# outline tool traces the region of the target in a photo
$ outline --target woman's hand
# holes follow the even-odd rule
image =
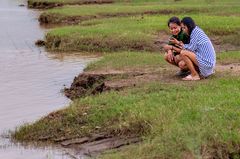
[[[178,47],[182,49],[184,45],[182,41],[181,42],[180,40],[178,45],[177,43]]]
[[[178,41],[177,39],[173,38],[169,41],[173,43],[180,48],[182,48],[184,44],[183,43],[182,41]]]

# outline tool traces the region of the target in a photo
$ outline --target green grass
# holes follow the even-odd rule
[[[84,21],[94,19],[98,19],[116,17],[139,15],[145,15],[154,14],[167,15],[176,14],[174,15],[184,14],[188,14],[195,15],[193,14],[201,15],[224,16],[240,16],[240,9],[239,5],[233,4],[226,5],[225,3],[221,3],[217,4],[216,3],[205,5],[207,4],[200,4],[196,5],[192,4],[187,4],[183,2],[166,4],[161,2],[151,3],[149,2],[144,4],[140,3],[120,3],[97,5],[72,5],[64,6],[59,8],[55,8],[47,10],[40,15],[39,20],[42,24],[60,24],[64,25],[68,24],[78,24]]]
[[[137,158],[142,159],[149,158],[181,158],[183,153],[191,152],[194,156],[199,158],[204,155],[217,157],[226,156],[238,156],[240,143],[239,127],[240,117],[240,77],[223,76],[219,77],[218,73],[217,75],[209,79],[198,82],[183,82],[173,83],[153,82],[119,92],[111,92],[105,93],[95,96],[90,96],[75,100],[67,108],[54,112],[47,116],[32,124],[21,126],[13,135],[14,138],[21,141],[37,141],[41,140],[54,141],[60,139],[82,137],[90,134],[103,132],[107,134],[111,134],[123,136],[133,135],[143,137],[143,142],[139,145],[134,145],[126,148],[119,152],[109,152],[100,157],[103,158]],[[155,68],[167,66],[163,59],[162,54],[154,53],[121,52],[123,53],[106,54],[98,61],[89,65],[86,70],[93,70],[109,68],[111,69],[138,68],[151,67]],[[240,60],[239,51],[222,53],[217,56],[219,62]],[[205,147],[207,152],[200,152]]]
[[[225,148],[227,153],[238,153],[238,147],[231,147],[231,143],[239,145],[240,138],[239,133],[240,127],[238,123],[240,122],[240,113],[239,109],[240,103],[240,78],[227,78],[225,79],[213,79],[206,82],[203,81],[193,85],[179,84],[170,85],[158,83],[154,83],[122,92],[112,92],[93,97],[88,97],[77,100],[68,108],[56,114],[54,118],[45,118],[32,125],[23,127],[15,134],[15,138],[27,140],[38,140],[39,136],[50,136],[50,140],[63,137],[78,136],[83,136],[93,132],[105,132],[117,135],[141,135],[146,140],[139,146],[134,146],[121,152],[113,154],[105,158],[125,158],[130,155],[133,158],[180,158],[181,154],[186,151],[190,151],[196,156],[200,156],[200,150],[202,146],[208,146],[212,149],[211,145],[215,145],[220,146],[226,144],[230,146]]]
[[[222,15],[228,14],[238,15],[240,14],[239,7],[240,6],[232,5],[227,5],[227,7],[224,3],[222,4],[212,4],[208,5],[204,4],[194,5],[178,3],[170,4],[153,3],[139,4],[123,4],[119,3],[121,4],[114,4],[96,5],[92,5],[70,6],[65,6],[60,8],[56,8],[45,11],[45,14],[55,14],[65,16],[88,16],[92,15],[97,16],[104,15],[108,15],[120,13],[143,13],[147,11],[155,11],[155,12],[159,11],[159,13],[166,14],[170,12],[171,13],[181,13],[188,12],[202,14],[208,14],[217,15],[221,14]]]
[[[118,151],[110,151],[98,157],[103,159],[136,158],[140,159],[167,158],[182,159],[184,154],[188,153],[197,158],[240,158],[240,108],[240,78],[229,73],[226,77],[224,72],[218,72],[212,78],[195,82],[161,82],[153,82],[118,92],[113,91],[94,96],[90,96],[74,100],[66,109],[54,112],[34,123],[21,126],[12,134],[14,138],[20,141],[37,141],[45,140],[53,142],[59,139],[81,137],[102,132],[119,136],[125,136],[132,135],[139,136],[143,139],[142,143],[129,146]],[[160,50],[155,48],[154,42],[159,36],[168,32],[167,21],[173,14],[168,15],[138,16],[93,20],[86,21],[77,26],[63,27],[51,30],[46,37],[48,49],[60,51],[80,50],[89,51],[108,51],[139,50],[144,51],[110,53],[106,52],[100,60],[90,64],[85,70],[89,71],[109,69],[117,70],[151,68],[168,67],[164,61],[161,53],[143,52],[147,50]],[[73,14],[67,14],[79,7],[65,7],[61,10],[57,9],[49,12],[57,12],[71,15],[96,15],[103,13],[131,12],[133,6],[142,11],[149,7],[151,9],[164,7],[169,8],[168,4],[173,4],[172,9],[184,5],[188,8],[195,7],[203,10],[208,8],[205,13],[196,12],[176,14],[181,18],[185,16],[191,16],[196,22],[208,35],[220,37],[221,42],[225,44],[233,44],[239,47],[239,31],[240,27],[239,8],[239,0],[204,0],[200,1],[184,0],[175,2],[171,1],[156,1],[166,6],[154,6],[156,0],[145,1],[141,0],[134,0],[126,7],[122,4],[114,8],[115,5],[104,5],[100,8],[82,6],[80,11],[75,10]],[[217,53],[217,64],[240,63],[240,54],[239,50],[229,52]],[[213,10],[209,9],[211,5],[215,6]]]
[[[109,68],[117,70],[120,70],[128,68],[134,69],[132,68],[138,68],[138,69],[142,67],[152,68],[161,67],[165,66],[166,62],[164,61],[163,54],[157,53],[150,53],[128,52],[122,52],[120,53],[106,54],[98,61],[93,62],[88,65],[85,69],[85,71],[96,70],[103,70]]]
[[[84,21],[79,25],[57,28],[49,32],[46,36],[47,45],[46,46],[49,51],[87,51],[91,52],[128,51],[138,50],[145,51],[155,51],[159,50],[159,46],[157,46],[153,43],[158,39],[162,39],[157,35],[169,32],[166,24],[169,18],[177,14],[181,18],[187,16],[193,17],[197,24],[210,36],[220,36],[220,44],[232,44],[236,46],[240,45],[238,38],[239,37],[240,21],[239,15],[240,11],[239,2],[234,0],[230,1],[218,1],[210,0],[200,1],[197,5],[187,0],[183,0],[172,3],[174,2],[159,1],[161,2],[143,1],[135,1],[131,3],[121,3],[102,5],[65,6],[60,8],[57,8],[46,11],[43,15],[48,15],[52,16],[48,21],[64,22],[65,23],[69,18],[78,17],[76,21]],[[162,13],[168,15],[138,15],[149,11]],[[129,17],[122,17],[108,18],[114,16],[131,16]]]
[[[229,52],[225,52],[218,54],[217,55],[217,61],[222,64],[238,63],[240,63],[240,51],[231,51]]]
[[[155,12],[159,11],[160,13],[164,13],[165,10],[167,15],[168,12],[174,13],[172,12],[179,13],[189,11],[195,12],[198,13],[202,11],[206,11],[214,8],[212,7],[204,6],[200,8],[199,6],[195,6],[175,5],[159,5],[158,3],[154,4],[150,3],[151,4],[144,4],[146,5],[140,4],[136,5],[126,4],[115,4],[95,5],[91,5],[71,6],[63,6],[65,7],[51,9],[46,11],[46,13],[51,14],[55,14],[67,16],[84,16],[95,15],[95,16],[116,14],[120,13],[124,14],[133,13],[143,13],[147,11],[155,11]]]
[[[154,43],[156,39],[162,37],[157,37],[159,33],[166,34],[168,31],[167,25],[167,21],[172,15],[164,16],[156,15],[154,16],[144,16],[144,19],[140,16],[128,17],[105,19],[89,21],[85,22],[78,26],[64,27],[54,29],[49,32],[46,37],[47,45],[47,49],[55,51],[75,51],[79,50],[88,51],[105,51],[138,50],[146,50],[151,51],[156,50]],[[233,16],[231,17],[223,16],[192,15],[193,18],[200,27],[208,34],[213,36],[216,35],[216,36],[225,35],[221,40],[230,36],[233,37],[224,43],[228,43],[228,41],[236,41],[239,35],[239,31],[240,18]],[[181,18],[187,15],[179,15],[180,19]]]
[[[164,19],[159,19],[156,17],[142,19],[139,17],[132,17],[130,18],[120,18],[108,19],[100,21],[96,21],[88,23],[83,23],[87,26],[79,26],[67,27],[55,29],[48,33],[46,37],[47,41],[47,48],[51,50],[68,50],[70,49],[92,51],[131,50],[150,50],[153,44],[152,39],[152,33],[158,29],[160,24],[161,27],[161,23],[165,23]],[[55,43],[56,40],[61,41],[60,45],[56,47]]]
[[[139,146],[135,146],[125,149],[121,152],[104,156],[103,158],[127,158],[127,156],[131,156],[131,158],[181,158],[182,153],[191,151],[196,158],[201,158],[201,147],[206,146],[209,152],[213,151],[213,154],[207,154],[212,157],[221,158],[221,155],[224,156],[239,153],[239,145],[240,137],[238,132],[240,127],[238,125],[240,112],[239,107],[240,103],[239,96],[239,78],[237,79],[218,79],[190,87],[176,86],[167,86],[155,84],[136,92],[142,92],[142,97],[136,100],[136,104],[123,104],[129,106],[128,109],[133,115],[140,116],[150,125],[151,131],[145,138],[145,142]],[[127,94],[124,98],[127,98],[132,95]]]

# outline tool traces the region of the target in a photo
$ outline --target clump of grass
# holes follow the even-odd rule
[[[240,51],[228,51],[230,52],[225,52],[217,54],[217,61],[222,64],[236,63],[240,63]]]

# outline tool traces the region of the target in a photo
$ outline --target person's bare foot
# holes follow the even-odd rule
[[[200,80],[200,78],[197,74],[196,76],[189,75],[183,78],[182,79],[182,80],[187,81],[195,81]]]

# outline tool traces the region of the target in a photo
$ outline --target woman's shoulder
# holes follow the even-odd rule
[[[192,33],[191,37],[195,37],[195,38],[199,39],[199,43],[203,43],[207,41],[208,41],[209,38],[208,37],[206,34],[200,27],[196,26],[192,32]]]
[[[204,31],[198,26],[197,26],[193,29],[192,33],[197,34],[204,34]]]

